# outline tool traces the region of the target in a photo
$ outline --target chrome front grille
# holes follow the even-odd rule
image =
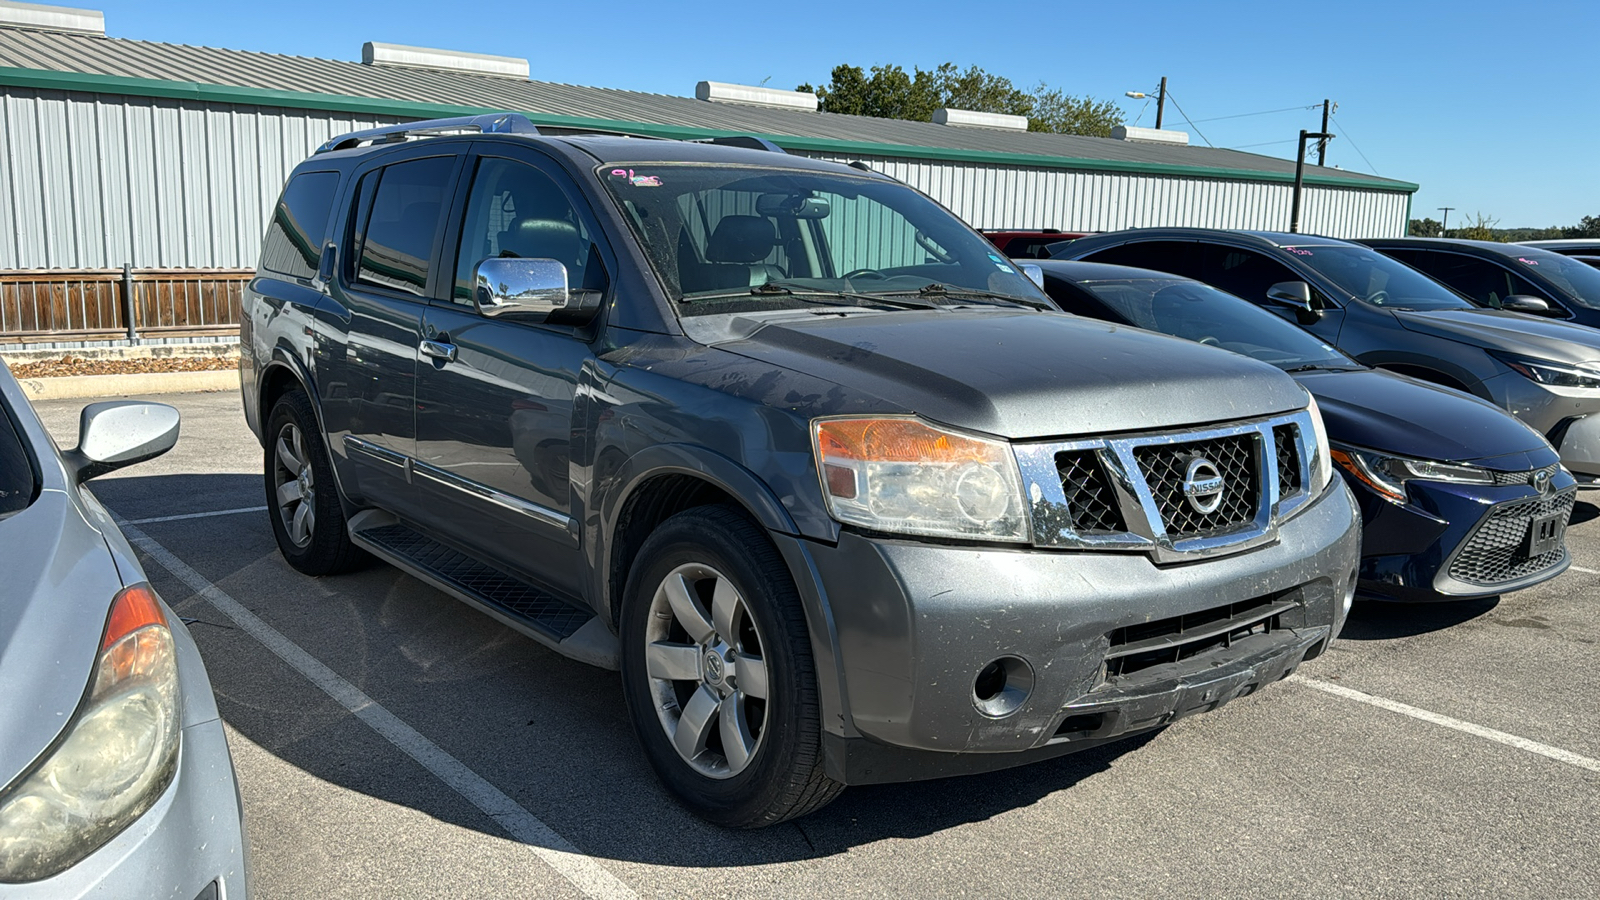
[[[1159,511],[1167,533],[1175,539],[1224,533],[1248,526],[1253,522],[1260,507],[1259,435],[1247,433],[1192,443],[1138,447],[1133,451],[1141,472]],[[1197,460],[1208,460],[1222,476],[1223,488],[1216,508],[1208,512],[1197,506],[1185,495],[1184,486],[1187,469]]]
[[[1244,549],[1275,539],[1277,524],[1310,500],[1310,466],[1316,461],[1309,413],[1299,412],[1223,427],[1014,446],[1028,496],[1035,546],[1149,552],[1157,562],[1174,562]]]

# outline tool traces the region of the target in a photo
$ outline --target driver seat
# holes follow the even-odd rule
[[[705,283],[699,290],[727,289],[757,286],[771,281],[785,279],[788,275],[782,268],[764,262],[778,245],[778,237],[775,223],[767,217],[750,215],[727,215],[720,220],[708,240],[705,253],[708,264],[697,273]]]

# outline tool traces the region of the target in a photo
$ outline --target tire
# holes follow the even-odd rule
[[[279,397],[267,418],[264,477],[269,519],[281,553],[292,567],[313,577],[352,571],[366,563],[368,556],[350,541],[332,470],[311,403],[303,391],[296,388]]]
[[[796,588],[766,533],[739,510],[726,506],[705,506],[678,513],[659,525],[640,548],[626,583],[621,625],[623,686],[629,712],[647,758],[663,783],[682,803],[707,821],[731,828],[760,828],[808,814],[830,803],[845,788],[824,773],[818,694],[806,623]]]

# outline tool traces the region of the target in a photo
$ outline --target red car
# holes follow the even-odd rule
[[[1051,229],[1040,229],[1036,230],[980,230],[1002,253],[1013,259],[1045,259],[1050,257],[1047,247],[1052,244],[1085,236],[1085,232],[1068,232]]]

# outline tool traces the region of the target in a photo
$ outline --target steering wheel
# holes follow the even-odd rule
[[[875,269],[862,268],[851,271],[842,276],[846,280],[850,280],[860,278],[868,280],[887,280],[888,276],[881,272]]]
[[[1367,299],[1371,304],[1382,306],[1390,301],[1390,297],[1386,290],[1379,290],[1369,294]]]

